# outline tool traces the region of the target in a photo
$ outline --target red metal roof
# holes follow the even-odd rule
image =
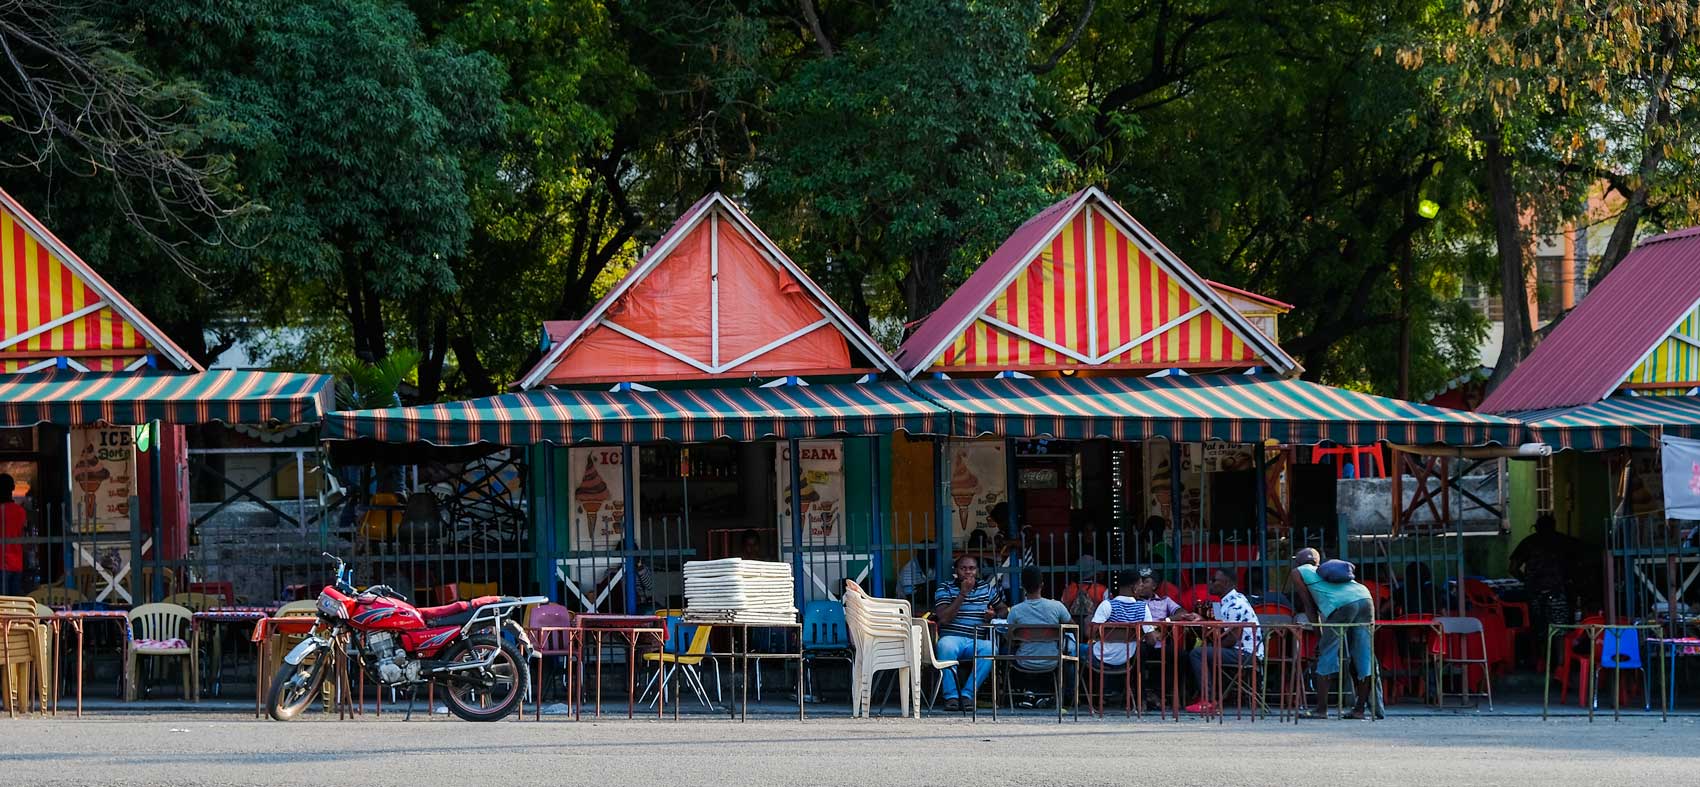
[[[1677,322],[1690,312],[1700,298],[1700,226],[1658,236],[1639,245],[1585,297],[1480,406],[1481,412],[1500,413],[1589,404],[1607,398],[1650,350],[1663,340]]]
[[[1208,285],[1219,292],[1233,294],[1285,311],[1291,311],[1295,305],[1265,295],[1211,280],[1205,279]]]

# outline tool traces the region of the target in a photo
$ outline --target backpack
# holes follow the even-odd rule
[[[1074,594],[1068,605],[1068,614],[1075,619],[1085,619],[1092,616],[1103,599],[1105,594],[1105,587],[1099,583],[1077,583],[1068,590]]]
[[[1355,566],[1350,562],[1338,559],[1332,559],[1322,563],[1315,571],[1323,581],[1337,584],[1355,582]]]

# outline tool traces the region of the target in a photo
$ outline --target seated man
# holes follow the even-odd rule
[[[1137,583],[1134,589],[1134,597],[1146,605],[1147,620],[1164,620],[1195,621],[1201,619],[1198,615],[1187,610],[1169,596],[1158,595],[1159,581],[1151,568],[1140,568],[1137,573]],[[1160,685],[1160,662],[1165,644],[1164,639],[1155,627],[1146,627],[1143,639],[1150,647],[1145,649],[1141,656],[1141,668],[1145,674],[1145,685],[1153,687]],[[1148,690],[1145,700],[1148,707],[1154,709],[1159,705],[1155,692]]]
[[[1136,642],[1127,641],[1130,637],[1121,641],[1107,642],[1102,641],[1102,624],[1107,623],[1121,624],[1142,622],[1150,619],[1145,602],[1134,597],[1140,581],[1140,573],[1149,574],[1149,569],[1141,569],[1139,573],[1127,572],[1119,574],[1115,595],[1100,603],[1091,618],[1088,628],[1088,636],[1094,643],[1082,653],[1082,658],[1091,658],[1095,664],[1105,667],[1119,667],[1127,663],[1132,653],[1136,651]]]
[[[1038,627],[1055,630],[1061,625],[1074,623],[1067,609],[1058,601],[1044,598],[1042,574],[1037,567],[1027,566],[1021,572],[1021,582],[1025,600],[1011,607],[1006,620],[1011,631],[1021,627]],[[1045,639],[1026,639],[1019,644],[1014,653],[1019,669],[1034,673],[1049,673],[1059,669],[1063,670],[1063,684],[1065,691],[1075,683],[1073,662],[1061,662],[1058,641],[1053,637]],[[1048,703],[1045,698],[1033,699],[1033,692],[1028,691],[1022,707],[1046,707]],[[1077,647],[1072,634],[1068,634],[1063,645],[1071,655]]]
[[[1212,696],[1209,674],[1204,665],[1220,662],[1224,670],[1241,664],[1254,663],[1261,658],[1263,648],[1260,630],[1256,626],[1258,618],[1248,599],[1238,591],[1233,573],[1221,567],[1213,571],[1208,591],[1221,599],[1213,604],[1214,620],[1254,625],[1240,630],[1238,634],[1225,633],[1231,640],[1213,644],[1207,643],[1194,649],[1189,655],[1192,671],[1200,691],[1200,699],[1186,709],[1193,713],[1213,713],[1216,709]]]
[[[991,656],[995,651],[992,642],[979,636],[981,626],[1007,610],[1003,596],[992,583],[979,578],[979,560],[974,555],[964,554],[956,558],[954,584],[942,583],[934,595],[934,617],[938,626],[937,657],[942,660],[955,660],[965,667],[976,656]],[[941,677],[945,709],[950,710],[972,709],[978,687],[990,673],[995,662],[982,659],[975,662],[966,686],[959,686],[955,674],[946,671]]]

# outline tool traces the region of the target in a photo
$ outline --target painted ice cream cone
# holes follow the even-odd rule
[[[959,453],[953,466],[950,482],[952,499],[955,504],[962,527],[966,530],[969,517],[969,506],[977,495],[979,481],[968,467],[966,453]]]
[[[95,453],[93,445],[86,445],[73,466],[73,479],[84,494],[83,501],[83,511],[85,519],[92,520],[97,516],[97,506],[96,495],[102,484],[110,478],[110,472],[99,460]]]
[[[594,457],[589,457],[581,480],[574,492],[574,499],[585,512],[588,520],[594,522],[597,514],[609,500],[609,490],[596,467]]]

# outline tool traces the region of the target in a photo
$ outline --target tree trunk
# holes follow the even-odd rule
[[[1518,201],[1512,178],[1512,163],[1505,153],[1498,129],[1494,126],[1486,136],[1484,161],[1500,266],[1500,285],[1503,308],[1503,341],[1494,371],[1487,384],[1489,391],[1497,388],[1532,348],[1534,327],[1528,304],[1528,285]]]
[[[909,267],[903,282],[906,312],[905,321],[913,321],[927,316],[943,302],[943,289],[940,272],[935,269],[935,259],[940,259],[943,255],[935,256],[932,249],[920,249],[911,255]]]

